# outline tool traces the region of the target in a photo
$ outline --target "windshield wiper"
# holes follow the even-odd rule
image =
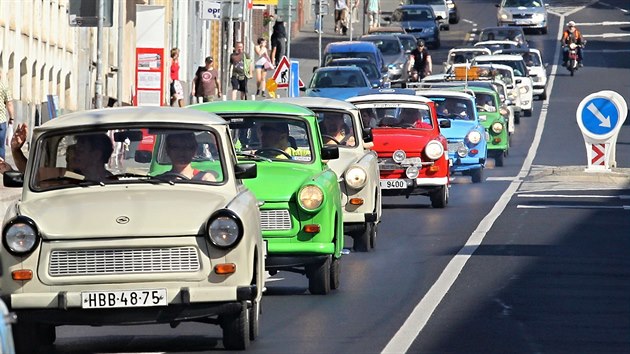
[[[272,159],[250,153],[241,152],[237,152],[237,156],[242,157],[248,158],[256,160],[263,161],[272,162]]]

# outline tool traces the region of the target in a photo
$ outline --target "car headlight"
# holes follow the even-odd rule
[[[448,8],[451,9],[455,8],[455,4],[451,2],[449,3],[447,3]]]
[[[517,96],[513,91],[510,91],[508,94],[508,98],[513,101],[516,100]]]
[[[207,224],[207,235],[211,243],[216,247],[224,249],[233,247],[239,242],[243,235],[243,228],[241,220],[231,211],[226,209],[222,209],[214,213],[210,218]]]
[[[500,122],[496,122],[492,124],[491,128],[494,133],[498,134],[502,132],[503,130],[503,124],[499,123]]]
[[[469,150],[468,149],[464,144],[462,144],[458,146],[457,151],[458,156],[462,157],[462,158],[466,156],[467,155]]]
[[[437,160],[438,159],[442,156],[444,152],[444,147],[439,141],[433,140],[429,142],[428,142],[425,148],[425,153],[427,157],[433,160]]]
[[[408,179],[415,179],[418,177],[419,173],[419,168],[416,166],[410,166],[408,167],[407,168],[405,172]]]
[[[519,91],[521,94],[525,94],[529,92],[529,87],[527,86],[521,86],[520,88],[519,86]]]
[[[406,158],[406,154],[404,150],[397,150],[393,153],[392,157],[395,163],[402,163]]]
[[[501,20],[509,20],[511,16],[508,14],[510,13],[502,12],[501,11],[500,16]]]
[[[535,13],[532,15],[532,19],[535,21],[540,21],[544,20],[545,17],[544,14],[540,13]]]
[[[508,108],[503,106],[501,107],[500,107],[499,111],[502,116],[509,116],[510,113]]]
[[[308,185],[300,190],[298,198],[301,207],[308,211],[312,211],[318,209],[322,204],[324,195],[322,189],[315,185]]]
[[[17,256],[21,256],[31,252],[37,247],[40,237],[37,227],[32,219],[23,216],[19,216],[9,222],[4,228],[3,233],[3,243],[8,252]]]
[[[433,27],[428,27],[430,28],[426,28],[425,31],[426,32],[429,34],[431,34],[435,33],[435,28]]]
[[[481,135],[478,131],[474,130],[469,132],[467,137],[470,142],[474,144],[478,144],[481,140]]]
[[[346,183],[351,187],[355,189],[362,188],[366,183],[367,179],[367,175],[366,171],[362,168],[358,166],[353,166],[346,171],[345,176]]]

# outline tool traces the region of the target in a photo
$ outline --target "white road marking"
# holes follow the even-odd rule
[[[513,181],[519,177],[511,176],[513,177],[488,177],[487,176],[486,181]]]
[[[555,194],[518,194],[517,197],[524,198],[586,198],[607,199],[630,199],[630,195],[577,195]]]
[[[582,51],[586,52],[590,52],[607,53],[612,54],[619,53],[623,53],[630,52],[630,49],[598,49],[600,50],[594,49],[585,49]]]
[[[382,351],[382,353],[402,353],[406,352],[422,330],[441,301],[457,279],[468,260],[482,242],[487,233],[504,210],[522,183],[522,178],[526,177],[530,171],[539,146],[548,113],[547,109],[558,66],[553,64],[548,83],[549,93],[544,101],[532,143],[523,164],[518,176],[510,184],[489,213],[482,220],[465,244],[447,265],[436,281],[417,305],[398,331]],[[554,58],[560,56],[560,40],[565,26],[560,25],[558,31]],[[560,24],[564,23],[564,16],[560,15]]]
[[[630,35],[629,33],[605,33],[603,34],[590,34],[588,35],[584,34],[583,36],[586,38],[614,38],[625,37],[629,37]]]
[[[522,209],[617,209],[630,210],[630,206],[623,205],[621,206],[607,206],[585,205],[517,205],[517,208]]]
[[[602,22],[592,22],[576,23],[576,26],[613,26],[630,25],[630,21],[604,21]]]
[[[612,5],[607,3],[603,2],[600,1],[600,4],[617,9],[625,13],[628,13],[629,11],[625,9],[618,7]]]

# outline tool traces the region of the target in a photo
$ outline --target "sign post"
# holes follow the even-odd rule
[[[587,164],[586,172],[609,172],[611,167],[616,167],[615,155],[616,143],[618,134],[627,116],[627,104],[621,95],[616,92],[605,90],[588,95],[582,100],[577,109],[576,114],[577,122],[584,138],[587,155]]]

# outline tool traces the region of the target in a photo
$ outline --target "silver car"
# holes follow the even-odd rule
[[[384,34],[382,35],[364,35],[359,38],[360,41],[365,41],[374,43],[381,52],[388,70],[388,78],[391,85],[399,85],[404,88],[409,79],[407,69],[409,63],[410,57],[406,52],[401,41],[397,36]]]
[[[405,4],[414,5],[427,5],[431,6],[435,14],[435,18],[439,18],[439,24],[440,30],[450,30],[449,11],[449,7],[446,0],[407,0]]]
[[[547,34],[548,15],[547,14],[547,4],[542,0],[502,0],[500,4],[497,4],[497,26],[519,26],[538,30],[541,34]]]

